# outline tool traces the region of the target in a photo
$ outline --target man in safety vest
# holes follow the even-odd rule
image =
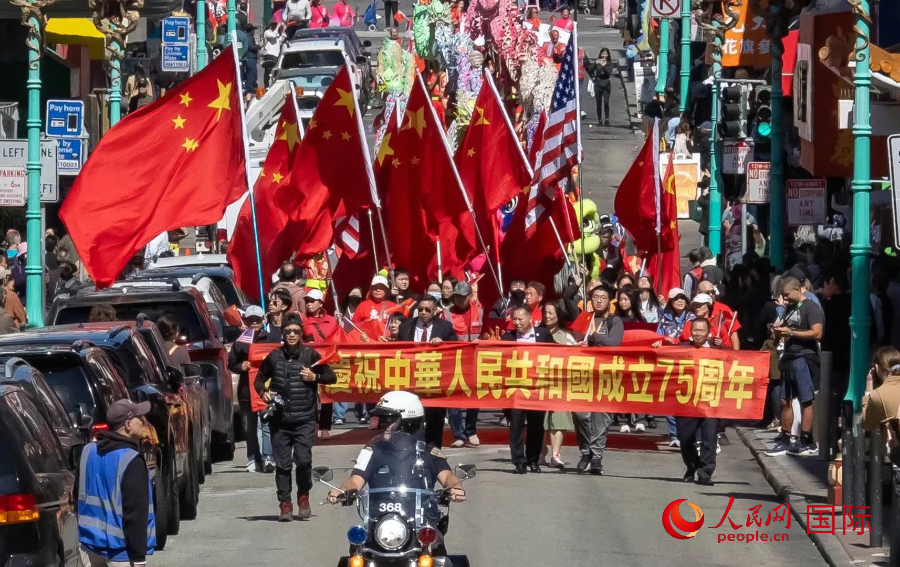
[[[77,507],[79,543],[86,554],[92,567],[103,565],[123,565],[144,566],[147,556],[153,553],[156,543],[155,519],[152,503],[152,489],[146,462],[138,450],[144,425],[141,417],[151,410],[150,402],[134,403],[125,398],[112,403],[107,412],[107,420],[111,430],[98,432],[97,441],[84,446],[80,461],[77,491],[78,497]]]
[[[467,281],[460,281],[455,285],[453,295],[453,305],[443,312],[443,316],[451,322],[460,341],[473,341],[479,338],[482,330],[483,310],[481,304],[473,300],[473,288]],[[479,410],[475,409],[462,410],[457,408],[448,410],[448,419],[455,439],[452,445],[455,448],[480,445],[476,427]]]

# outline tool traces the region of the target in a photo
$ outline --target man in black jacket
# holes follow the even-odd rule
[[[536,473],[541,473],[539,462],[544,436],[544,427],[545,411],[513,409],[510,413],[510,447],[511,459],[515,467],[514,474],[525,474],[529,471]],[[532,326],[532,310],[527,307],[518,307],[513,313],[513,321],[516,331],[508,331],[502,335],[502,340],[524,343],[549,343],[556,344],[551,334],[546,328]],[[522,439],[527,420],[527,439]]]
[[[455,341],[459,340],[451,322],[440,318],[434,318],[437,311],[437,302],[432,296],[424,296],[419,300],[417,309],[418,317],[408,319],[401,324],[398,336],[400,341],[425,342],[436,345],[446,341]],[[438,448],[442,448],[442,442],[446,408],[425,407],[425,442]]]
[[[237,394],[246,441],[246,449],[248,461],[246,469],[249,472],[265,472],[270,473],[274,471],[275,465],[272,455],[263,455],[259,445],[258,434],[258,414],[252,410],[250,395],[249,372],[251,365],[249,361],[249,352],[252,344],[270,342],[268,333],[263,329],[264,312],[260,306],[250,305],[244,313],[244,322],[248,329],[253,331],[252,338],[242,335],[233,345],[229,353],[228,365],[231,372],[239,375]]]
[[[301,317],[292,311],[283,316],[282,324],[283,346],[271,352],[263,361],[254,384],[255,389],[265,402],[273,404],[280,398],[281,402],[270,424],[276,468],[276,489],[280,507],[279,521],[291,521],[293,513],[291,498],[291,473],[293,464],[297,465],[298,518],[302,520],[310,519],[309,491],[312,486],[312,448],[315,438],[315,430],[318,419],[318,384],[334,384],[337,380],[335,373],[328,364],[318,364],[321,357],[315,350],[300,343],[303,331]],[[271,381],[267,388],[266,381]]]

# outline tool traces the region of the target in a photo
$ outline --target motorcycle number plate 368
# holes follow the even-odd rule
[[[379,512],[393,512],[398,513],[402,515],[403,511],[401,503],[383,502],[379,504]]]

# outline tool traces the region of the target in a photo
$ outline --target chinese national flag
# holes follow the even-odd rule
[[[271,275],[279,269],[282,263],[290,258],[301,235],[296,234],[296,223],[292,223],[286,210],[276,205],[274,197],[277,190],[287,184],[297,158],[301,144],[300,131],[295,106],[289,101],[283,105],[277,126],[275,139],[267,154],[262,170],[254,185],[254,193],[264,289],[267,294],[271,284]],[[233,268],[237,285],[254,301],[260,301],[259,275],[257,266],[251,203],[248,195],[241,208],[228,251],[227,258]]]
[[[464,138],[456,152],[455,161],[463,183],[474,209],[478,225],[486,244],[491,249],[491,259],[495,264],[499,257],[499,224],[496,212],[530,185],[532,173],[526,163],[524,154],[505,114],[505,110],[494,87],[491,76],[487,73],[476,101],[473,116]],[[461,232],[471,250],[480,251],[471,214],[464,212],[460,218]]]
[[[467,258],[459,258],[457,252],[458,228],[455,224],[466,207],[454,170],[454,164],[443,138],[443,127],[436,121],[434,111],[421,78],[417,76],[400,127],[392,116],[375,161],[375,171],[379,184],[385,191],[385,212],[391,220],[385,224],[394,265],[407,270],[419,288],[437,274],[436,249],[438,240],[441,244],[442,266],[444,273],[460,273]]]
[[[619,221],[630,233],[637,249],[642,252],[654,252],[657,248],[657,233],[656,229],[657,219],[657,178],[654,152],[658,143],[654,143],[657,130],[654,126],[653,134],[648,137],[643,147],[623,179],[617,191],[614,203],[615,213]]]
[[[320,101],[300,145],[299,156],[293,167],[289,182],[277,191],[276,202],[288,212],[304,238],[296,243],[295,251],[301,260],[324,251],[332,244],[334,238],[333,219],[342,216],[351,215],[377,202],[377,198],[366,141],[360,134],[358,106],[347,66],[340,70]]]
[[[59,213],[89,273],[98,288],[110,287],[132,256],[162,232],[186,226],[214,224],[221,219],[227,206],[248,191],[241,121],[241,85],[232,48],[228,48],[206,68],[177,86],[157,101],[128,115],[104,135],[77,178]]]
[[[653,275],[657,288],[661,294],[666,295],[670,289],[681,286],[680,279],[680,256],[679,243],[680,239],[677,218],[677,207],[674,168],[674,154],[670,154],[670,158],[663,181],[660,200],[661,210],[660,250],[654,254],[649,255],[647,261],[647,271]],[[654,252],[656,247],[654,242]]]

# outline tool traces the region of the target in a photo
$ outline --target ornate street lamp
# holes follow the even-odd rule
[[[121,64],[124,57],[124,48],[127,35],[134,31],[139,19],[139,10],[143,8],[144,0],[88,0],[88,5],[93,11],[93,21],[96,27],[106,37],[106,56],[110,82],[109,95],[110,117],[110,126],[115,125],[121,117],[122,86],[121,81]]]

